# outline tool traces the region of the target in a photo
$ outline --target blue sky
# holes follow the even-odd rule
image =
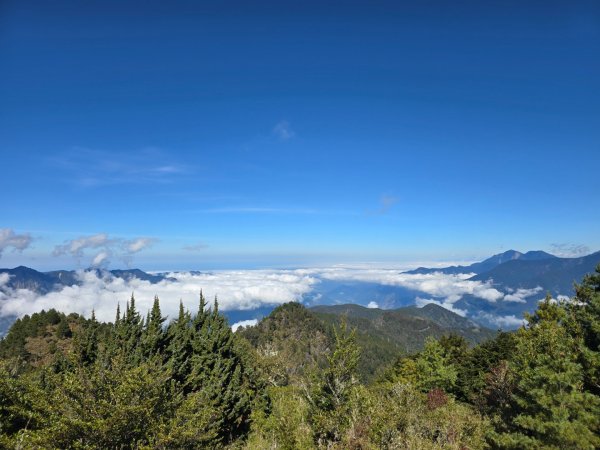
[[[4,1],[0,7],[0,126],[1,178],[0,228],[31,239],[25,247],[0,245],[0,266],[28,265],[38,268],[86,266],[102,251],[109,250],[102,263],[116,268],[126,263],[149,269],[188,269],[214,267],[279,267],[367,261],[475,260],[510,248],[556,250],[578,245],[591,251],[600,250],[600,175],[600,5],[596,2],[325,2],[181,2],[50,2]],[[110,245],[85,248],[80,254],[55,251],[70,240],[104,234]],[[147,239],[141,250],[122,255],[138,237]]]

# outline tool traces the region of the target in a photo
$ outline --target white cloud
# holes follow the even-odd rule
[[[325,279],[336,280],[349,280],[378,283],[386,285],[399,286],[418,291],[437,297],[445,297],[447,302],[454,303],[461,299],[463,295],[469,294],[490,302],[495,302],[503,298],[503,293],[492,287],[491,282],[484,282],[468,280],[473,274],[463,274],[451,275],[438,272],[427,274],[411,274],[401,273],[393,269],[354,269],[338,268],[324,269],[318,272],[319,276]]]
[[[276,124],[272,131],[274,135],[278,137],[280,140],[285,141],[290,139],[294,137],[295,133],[292,129],[288,121],[282,120]]]
[[[519,318],[514,315],[499,316],[487,313],[480,313],[474,317],[477,320],[485,320],[491,323],[496,325],[501,328],[517,328],[527,323],[524,318]]]
[[[10,279],[10,275],[8,273],[4,272],[2,273],[0,273],[0,287],[5,286],[3,285],[7,284]]]
[[[144,249],[149,247],[154,244],[158,240],[155,238],[143,237],[132,240],[128,241],[124,241],[124,246],[127,252],[130,254],[136,253]]]
[[[504,300],[510,302],[522,303],[526,303],[525,299],[534,295],[542,291],[544,289],[539,286],[532,289],[518,289],[512,293],[508,294],[504,296]]]
[[[11,248],[15,251],[22,251],[29,247],[33,239],[28,233],[16,234],[13,229],[9,228],[0,228],[0,258],[4,250]]]
[[[251,310],[266,305],[276,305],[288,302],[301,300],[303,295],[311,291],[313,286],[319,280],[306,274],[291,270],[272,271],[258,270],[227,271],[197,274],[185,273],[172,273],[168,275],[176,280],[164,280],[155,284],[137,279],[127,280],[110,276],[106,273],[98,275],[96,271],[78,271],[77,276],[82,284],[65,287],[60,290],[43,295],[24,289],[10,290],[0,293],[0,316],[21,316],[34,313],[44,309],[55,308],[66,313],[75,312],[89,316],[94,309],[99,320],[110,321],[114,319],[117,303],[124,305],[134,292],[138,309],[143,312],[150,310],[155,295],[159,296],[163,313],[173,318],[177,315],[180,298],[189,310],[193,311],[197,309],[200,289],[211,302],[218,294],[220,310]]]
[[[110,255],[111,254],[107,251],[100,251],[94,258],[92,262],[92,266],[95,267],[101,266],[103,264],[107,262]]]
[[[368,303],[367,308],[371,309],[375,309],[379,308],[378,302],[372,301]]]
[[[551,253],[557,256],[564,257],[579,257],[587,255],[591,253],[590,248],[587,246],[582,244],[566,243],[552,243],[551,246]]]
[[[63,179],[69,182],[74,182],[85,188],[95,188],[110,185],[124,184],[165,183],[174,182],[183,175],[191,171],[189,167],[179,164],[171,159],[172,155],[155,148],[123,151],[118,153],[105,151],[100,151],[87,148],[77,147],[72,150],[50,158],[50,162],[58,169],[67,174]]]
[[[74,239],[66,241],[61,245],[56,246],[52,254],[54,256],[59,256],[65,254],[69,254],[78,258],[82,257],[85,249],[94,249],[109,246],[112,242],[106,233],[100,233],[90,236],[84,236]]]
[[[379,202],[380,204],[378,208],[369,212],[369,214],[374,215],[382,215],[388,212],[399,200],[397,197],[388,195],[382,195]]]
[[[111,238],[105,233],[98,233],[93,235],[79,237],[74,239],[65,241],[63,244],[55,246],[52,256],[69,255],[74,257],[78,260],[86,256],[86,250],[101,250],[95,254],[91,261],[91,266],[97,267],[108,262],[108,258],[114,255],[118,256],[129,265],[134,254],[148,248],[159,240],[151,237],[142,237],[126,240],[119,238]]]
[[[417,297],[415,300],[415,304],[420,308],[428,304],[435,304],[463,317],[467,316],[467,311],[454,307],[453,303],[449,301],[441,301],[437,300]]]
[[[204,250],[208,248],[208,245],[200,242],[200,243],[193,244],[187,245],[181,248],[184,250],[192,252],[199,252]]]
[[[235,332],[238,328],[243,327],[254,326],[258,323],[258,319],[248,319],[250,320],[245,320],[234,323],[231,327],[232,331],[234,331]]]

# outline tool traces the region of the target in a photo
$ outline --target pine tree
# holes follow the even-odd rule
[[[158,354],[162,354],[167,344],[167,336],[163,328],[166,318],[162,316],[158,296],[155,296],[152,309],[148,314],[143,333],[142,340],[143,354],[146,359]]]
[[[600,396],[600,263],[593,274],[586,275],[581,284],[575,286],[576,296],[565,305],[568,314],[565,324],[569,332],[580,344],[578,348],[581,363],[584,369],[584,384],[585,388],[596,395]]]
[[[339,330],[334,328],[335,346],[332,353],[328,358],[328,365],[324,372],[316,376],[310,388],[306,388],[305,392],[310,408],[310,420],[313,426],[314,440],[320,447],[340,442],[344,433],[351,425],[352,418],[353,400],[359,383],[357,369],[360,356],[360,350],[356,342],[356,330],[348,331],[345,318],[341,324]]]
[[[94,363],[98,356],[98,333],[99,325],[96,319],[94,309],[92,312],[90,322],[81,327],[79,333],[76,335],[75,344],[76,355],[79,363],[83,365],[89,365]]]
[[[219,442],[228,442],[245,430],[248,424],[250,403],[245,391],[243,367],[240,359],[235,351],[233,334],[227,320],[219,312],[217,298],[212,311],[205,311],[204,298],[201,294],[199,313],[193,318],[194,330],[192,337],[193,355],[191,361],[191,372],[186,381],[186,387],[197,397],[202,400],[201,404],[217,412],[213,417],[212,425],[216,431]]]
[[[183,386],[189,376],[191,369],[191,359],[193,351],[191,337],[191,318],[189,312],[185,311],[183,304],[180,300],[179,313],[178,318],[174,321],[170,323],[167,329],[168,343],[167,351],[168,359],[168,365],[172,373],[174,380]]]
[[[597,448],[600,444],[598,433],[600,424],[600,399],[583,388],[584,371],[578,360],[577,343],[564,326],[566,316],[564,308],[556,303],[548,296],[533,316],[529,317],[529,327],[521,329],[518,334],[517,344],[512,366],[517,379],[513,397],[515,413],[507,419],[507,431],[496,436],[496,443],[502,447],[535,448],[545,447],[552,448]]]

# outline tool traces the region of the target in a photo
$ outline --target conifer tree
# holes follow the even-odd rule
[[[162,316],[158,296],[155,296],[153,306],[151,310],[148,314],[143,333],[142,340],[143,354],[146,359],[158,354],[162,354],[167,344],[167,336],[163,328],[166,318]]]
[[[600,424],[600,399],[583,388],[584,373],[582,365],[578,362],[577,341],[567,331],[564,325],[565,309],[547,296],[534,315],[529,317],[529,327],[519,330],[517,344],[512,366],[517,378],[515,391],[513,397],[515,413],[506,420],[507,431],[498,435],[495,440],[500,447],[517,448],[597,448],[600,444],[598,433]]]
[[[244,388],[243,369],[240,359],[235,351],[233,334],[227,320],[218,312],[218,302],[216,298],[214,308],[210,311],[206,311],[204,298],[201,294],[199,313],[193,318],[194,330],[192,337],[193,355],[191,359],[191,371],[186,381],[186,387],[197,395],[203,405],[217,412],[212,423],[218,435],[221,442],[227,442],[240,433],[246,428],[248,419],[250,405]]]
[[[167,329],[168,342],[167,353],[169,359],[168,362],[173,377],[180,385],[184,384],[191,370],[191,359],[193,350],[191,339],[191,318],[189,313],[184,308],[182,301],[180,301],[178,318],[174,321],[170,323]]]
[[[98,331],[99,325],[96,319],[95,312],[93,309],[89,323],[81,327],[75,339],[75,343],[76,355],[79,363],[83,365],[89,365],[94,363],[98,356]]]
[[[313,428],[315,442],[320,446],[328,446],[341,441],[343,433],[351,426],[351,413],[353,396],[359,383],[357,369],[360,356],[360,350],[356,342],[356,330],[348,331],[345,318],[341,324],[339,330],[334,328],[335,346],[331,354],[328,358],[328,366],[321,375],[314,380],[311,388],[304,389],[310,408],[310,418]]]

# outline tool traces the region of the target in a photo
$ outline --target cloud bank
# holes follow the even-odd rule
[[[288,302],[301,300],[303,295],[309,292],[318,280],[311,276],[290,271],[269,271],[251,270],[249,271],[229,271],[197,274],[185,273],[172,273],[168,275],[175,280],[164,280],[155,284],[137,279],[126,280],[110,276],[108,272],[86,271],[77,271],[77,277],[81,284],[65,287],[59,291],[41,295],[26,289],[3,289],[0,293],[0,316],[21,316],[53,308],[66,313],[75,312],[89,317],[93,309],[100,321],[113,321],[117,304],[125,305],[133,293],[139,310],[144,313],[152,307],[154,295],[159,296],[163,313],[172,318],[178,314],[179,300],[183,301],[185,307],[192,311],[197,309],[200,289],[211,302],[218,295],[220,310],[251,310],[266,305],[276,305]],[[1,278],[2,284],[6,284],[8,279]]]
[[[192,272],[176,272],[167,274],[168,278],[154,284],[138,279],[125,280],[113,276],[107,271],[78,271],[76,275],[80,284],[64,287],[60,290],[43,295],[24,289],[10,289],[8,276],[0,276],[0,316],[21,316],[45,309],[55,308],[66,313],[74,312],[89,316],[94,309],[99,320],[113,321],[117,304],[124,305],[134,293],[139,310],[144,313],[151,308],[154,296],[158,294],[164,314],[174,318],[177,314],[180,299],[190,311],[196,311],[200,289],[211,302],[218,295],[220,308],[225,311],[249,311],[268,306],[273,306],[292,301],[305,301],[315,304],[314,300],[323,295],[327,301],[326,291],[319,291],[319,284],[326,281],[362,282],[401,287],[415,291],[412,303],[420,307],[430,303],[436,304],[464,317],[468,316],[504,327],[514,327],[522,324],[522,319],[512,316],[496,316],[489,313],[485,314],[457,307],[456,303],[466,295],[478,298],[490,306],[513,303],[526,303],[525,299],[540,293],[543,288],[521,289],[506,293],[500,292],[489,283],[468,280],[469,274],[452,275],[440,273],[422,274],[408,274],[391,269],[333,267],[331,268],[283,270],[233,270],[202,273]],[[99,245],[110,240],[105,236],[96,236],[64,245],[65,251],[76,254],[87,245]],[[151,243],[143,239],[128,242],[131,251],[140,250]],[[369,308],[380,307],[377,301],[370,299],[364,303]],[[100,264],[109,256],[100,252],[94,262]]]

